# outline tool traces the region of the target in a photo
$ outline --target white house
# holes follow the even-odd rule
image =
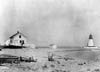
[[[16,32],[18,33],[16,33],[10,37],[9,38],[5,43],[7,45],[13,45],[18,46],[22,46],[27,43],[26,37],[21,33],[18,31]]]

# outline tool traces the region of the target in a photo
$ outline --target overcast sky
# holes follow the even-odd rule
[[[81,46],[86,45],[88,37],[88,36],[91,32],[94,36],[95,43],[100,46],[100,4],[100,0],[0,0],[0,41],[1,43],[5,41],[8,37],[14,34],[18,30],[20,30],[27,38],[30,43],[33,43],[37,45],[48,45],[53,43],[58,45],[75,46]]]

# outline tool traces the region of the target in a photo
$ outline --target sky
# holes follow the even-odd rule
[[[100,45],[100,4],[100,0],[0,0],[0,43],[4,43],[9,37],[10,36],[16,33],[17,29],[18,30],[24,34],[26,36],[29,43],[32,43],[38,46],[39,45],[43,45],[56,44],[60,46],[84,46],[87,44],[89,33],[93,34],[95,44],[98,46]]]

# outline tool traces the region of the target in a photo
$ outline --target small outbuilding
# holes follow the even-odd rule
[[[55,44],[51,44],[48,46],[52,49],[56,49],[57,47],[57,45]]]

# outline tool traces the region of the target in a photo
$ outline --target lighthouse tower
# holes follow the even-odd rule
[[[89,36],[89,39],[86,47],[83,47],[89,49],[95,49],[99,47],[96,47],[94,43],[93,36],[91,33]]]
[[[91,35],[90,33],[89,38],[87,45],[89,47],[94,47],[94,43],[92,33]]]

